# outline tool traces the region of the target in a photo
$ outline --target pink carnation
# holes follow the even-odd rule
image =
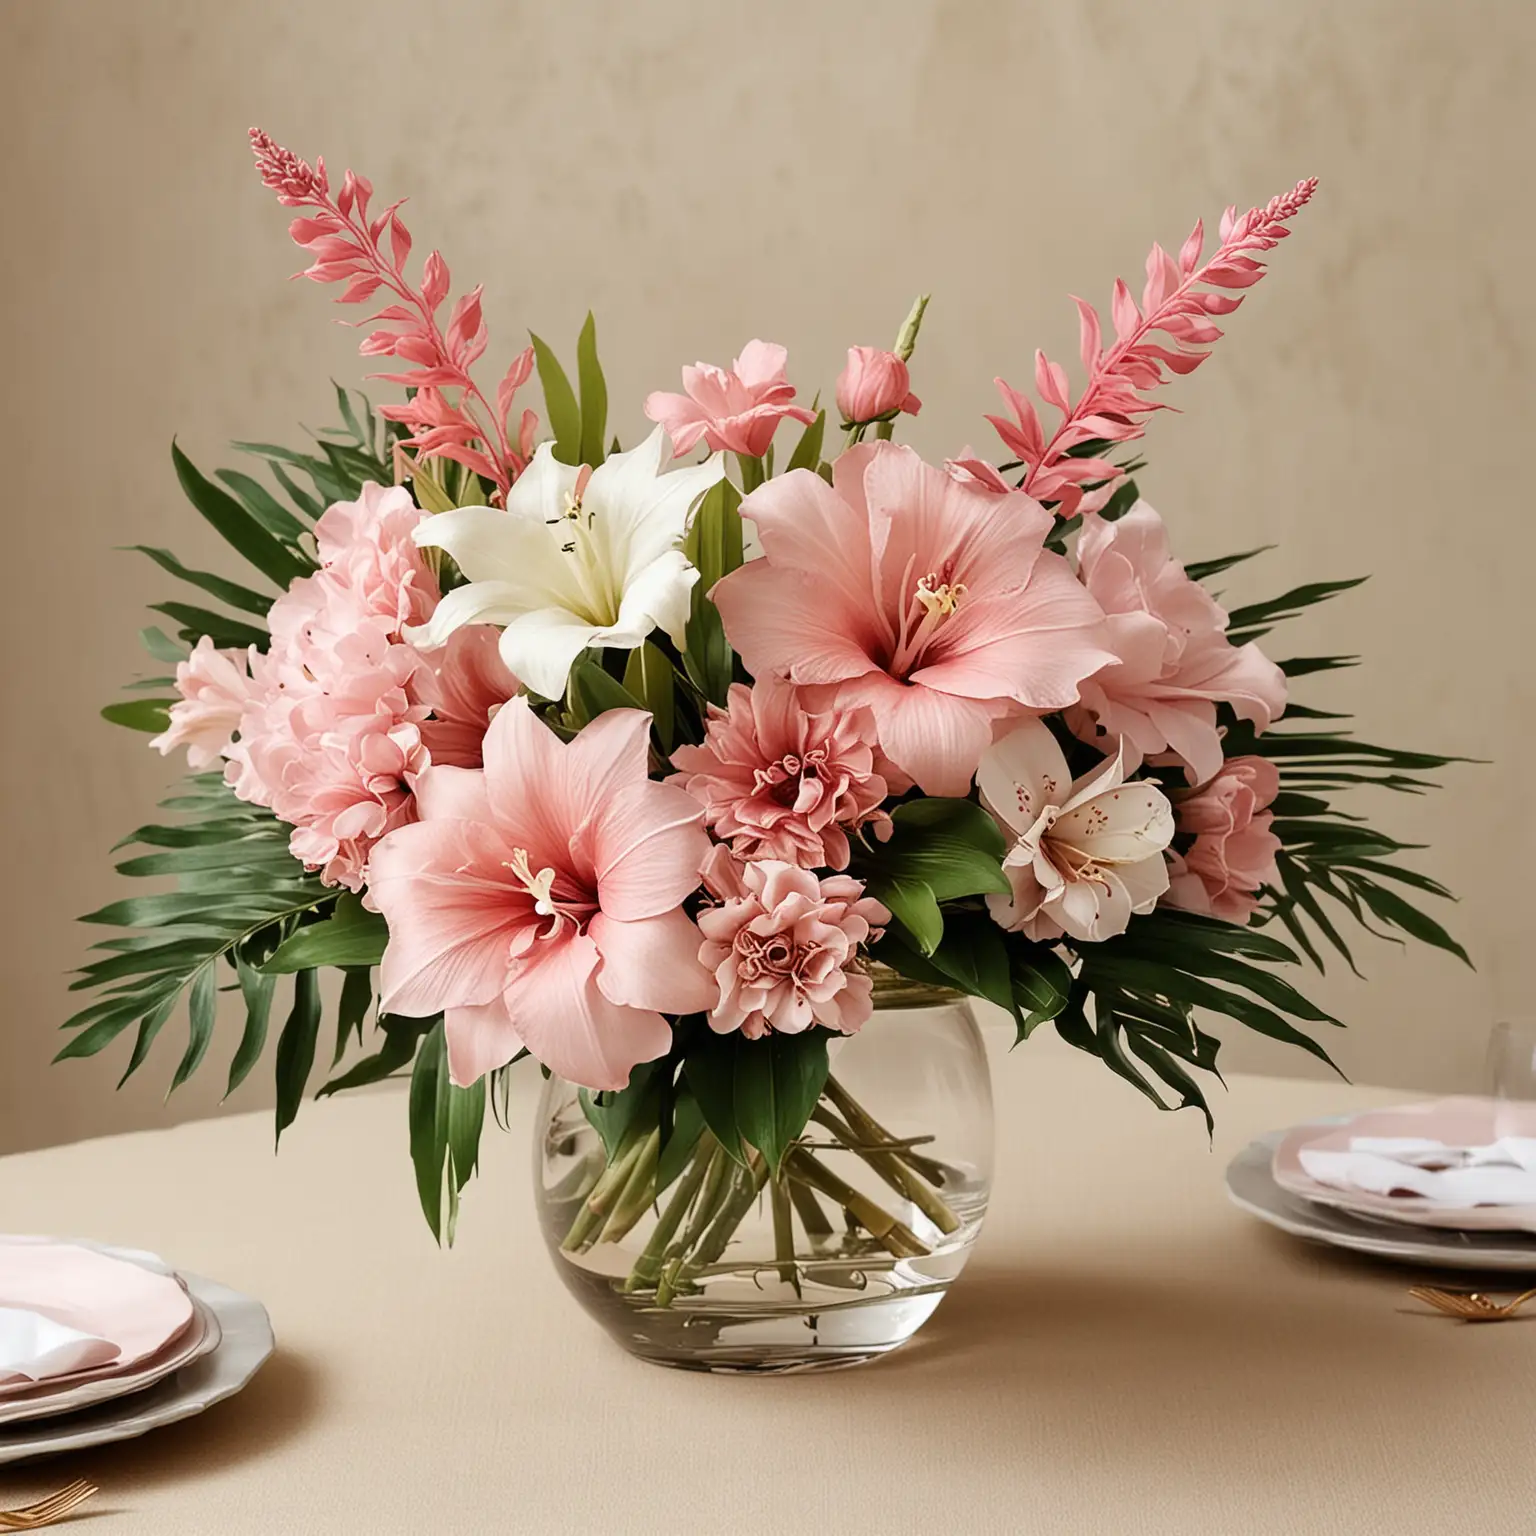
[[[1262,887],[1279,883],[1275,856],[1282,845],[1271,829],[1274,815],[1268,808],[1280,790],[1277,766],[1265,758],[1249,756],[1228,760],[1215,778],[1176,804],[1177,832],[1195,837],[1184,855],[1170,854],[1171,885],[1164,903],[1243,925],[1249,921]]]
[[[716,857],[708,870],[710,887],[726,897],[720,906],[702,911],[697,922],[705,940],[698,957],[718,983],[720,999],[708,1018],[712,1029],[723,1034],[739,1028],[747,1038],[757,1039],[770,1030],[797,1034],[815,1023],[846,1034],[857,1032],[872,1012],[872,981],[858,966],[858,947],[891,918],[884,905],[863,895],[863,882],[848,876],[817,877],[814,873],[779,860],[761,860],[734,867]]]
[[[678,748],[672,762],[681,771],[672,778],[705,806],[707,824],[743,858],[771,858],[806,867],[846,868],[852,853],[845,828],[861,825],[876,817],[888,790],[884,778],[874,771],[874,718],[866,708],[813,714],[804,708],[793,686],[768,677],[749,687],[732,685],[726,710],[711,706],[704,745]]]
[[[395,636],[407,626],[422,623],[434,609],[440,596],[438,580],[411,535],[425,515],[402,486],[386,488],[370,482],[364,485],[357,501],[334,503],[316,523],[315,536],[321,567],[353,595],[361,610],[384,621]]]
[[[815,420],[815,412],[793,405],[795,390],[785,377],[787,350],[779,345],[753,340],[745,346],[729,371],[703,362],[683,369],[684,394],[654,392],[645,399],[645,416],[665,427],[672,440],[675,457],[686,454],[703,438],[710,451],[727,450],[756,458],[765,454],[780,421],[787,416],[807,425]]]
[[[187,658],[176,666],[176,686],[181,699],[170,707],[168,728],[149,743],[164,755],[185,746],[189,765],[195,772],[215,767],[228,752],[245,707],[260,695],[260,685],[252,679],[250,668],[252,652],[216,649],[211,639],[204,635]]]
[[[1087,517],[1078,545],[1081,580],[1108,616],[1109,645],[1119,659],[1081,685],[1081,707],[1068,713],[1069,725],[1082,740],[1103,742],[1115,738],[1149,760],[1183,762],[1192,785],[1212,778],[1223,765],[1216,706],[1223,702],[1262,731],[1283,711],[1286,695],[1285,675],[1253,642],[1236,648],[1226,638],[1227,617],[1221,606],[1170,557],[1166,529],[1159,515],[1145,502],[1138,502],[1116,522]]]
[[[267,658],[260,670],[269,690],[266,699],[245,712],[227,773],[238,795],[270,807],[276,816],[294,826],[289,845],[295,857],[320,872],[323,882],[361,890],[371,845],[387,832],[414,819],[413,783],[430,761],[422,735],[429,707],[413,701],[411,683],[424,661],[411,647],[391,641],[380,624],[366,625],[328,649],[310,648]]]

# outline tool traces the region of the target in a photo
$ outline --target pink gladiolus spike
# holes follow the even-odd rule
[[[1308,177],[1287,192],[1240,216],[1230,206],[1220,220],[1220,243],[1210,263],[1198,267],[1205,229],[1199,221],[1181,247],[1177,262],[1155,243],[1147,260],[1147,281],[1140,309],[1123,281],[1116,279],[1110,308],[1117,340],[1104,350],[1098,313],[1078,298],[1081,352],[1088,380],[1075,405],[1069,405],[1059,368],[1037,353],[1036,384],[1042,398],[1062,409],[1064,418],[1049,441],[1042,441],[1033,407],[1002,380],[997,381],[1015,420],[988,416],[1010,450],[1028,467],[1018,487],[1065,517],[1107,500],[1113,486],[1102,486],[1084,496],[1076,492],[1076,477],[1062,467],[1067,450],[1095,436],[1124,443],[1143,436],[1145,416],[1164,407],[1146,397],[1170,375],[1194,372],[1223,332],[1206,318],[1232,313],[1243,300],[1211,289],[1242,290],[1261,280],[1267,268],[1247,252],[1268,252],[1290,233],[1285,224],[1311,200],[1319,183]],[[1158,332],[1175,344],[1171,349],[1149,339]],[[1110,466],[1112,479],[1121,475],[1117,466]]]
[[[336,199],[332,200],[322,159],[313,168],[257,128],[249,134],[259,174],[283,205],[309,210],[290,224],[290,235],[313,259],[302,275],[316,282],[347,282],[338,302],[360,303],[385,287],[401,302],[389,304],[365,323],[393,329],[374,329],[359,349],[367,356],[394,355],[418,371],[378,376],[416,388],[412,401],[385,411],[386,418],[404,423],[417,438],[432,429],[446,429],[433,438],[435,453],[453,449],[482,456],[497,490],[493,498],[499,505],[530,457],[508,441],[507,400],[494,409],[467,370],[485,349],[487,339],[478,290],[457,304],[446,337],[434,318],[451,287],[447,265],[435,250],[425,260],[420,286],[413,285],[405,272],[413,241],[393,202],[370,220],[368,207],[373,188],[366,178],[348,169]],[[450,405],[439,392],[450,387],[464,392]],[[388,251],[380,244],[388,232]]]

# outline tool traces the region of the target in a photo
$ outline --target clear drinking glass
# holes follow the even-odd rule
[[[542,1229],[563,1281],[583,1306],[629,1351],[656,1364],[720,1372],[788,1372],[857,1364],[904,1344],[932,1314],[965,1263],[985,1216],[991,1178],[993,1136],[989,1068],[980,1034],[964,997],[946,990],[914,984],[886,971],[876,979],[874,1015],[859,1034],[830,1042],[831,1075],[813,1119],[776,1178],[754,1154],[747,1167],[727,1156],[705,1129],[685,1160],[673,1154],[656,1189],[657,1151],[645,1126],[611,1157],[584,1113],[576,1089],[556,1077],[547,1082],[536,1121],[535,1184]]]
[[[1497,1098],[1512,1100],[1536,1100],[1536,1018],[1525,1017],[1498,1023],[1491,1032],[1487,1060],[1487,1078],[1490,1092]]]

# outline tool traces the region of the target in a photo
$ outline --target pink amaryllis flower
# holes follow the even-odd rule
[[[261,684],[251,677],[252,652],[218,649],[206,635],[176,667],[176,688],[181,698],[170,707],[168,729],[151,739],[149,745],[166,755],[179,748],[186,748],[188,764],[195,772],[217,767],[229,750],[243,712],[261,694]]]
[[[709,1015],[710,1027],[720,1034],[738,1030],[753,1040],[771,1031],[798,1033],[816,1023],[846,1034],[858,1031],[872,1013],[872,982],[858,964],[858,948],[891,919],[883,904],[864,895],[863,881],[840,875],[824,877],[781,860],[765,859],[742,863],[715,855],[709,863],[708,883],[722,903],[699,914],[699,929],[705,939],[698,956],[717,982],[720,999]]]
[[[1068,936],[1085,941],[1101,941],[1124,932],[1133,914],[1150,912],[1168,886],[1169,876],[1164,853],[1175,831],[1171,805],[1155,783],[1126,781],[1118,752],[1074,781],[1056,738],[1042,721],[1023,721],[985,754],[977,777],[982,802],[1011,840],[1003,863],[1012,887],[1012,896],[988,895],[988,907],[998,924],[1040,942]]]
[[[805,424],[813,423],[816,413],[794,405],[795,388],[786,379],[787,350],[780,345],[754,340],[747,344],[728,370],[701,362],[682,370],[685,394],[652,392],[644,403],[646,417],[664,426],[672,441],[674,456],[686,455],[702,437],[710,451],[726,450],[753,457],[765,454],[780,421],[788,417]]]
[[[1257,906],[1259,890],[1280,880],[1275,858],[1282,844],[1272,830],[1273,812],[1269,809],[1280,789],[1278,770],[1273,762],[1253,755],[1228,760],[1214,779],[1189,795],[1180,797],[1175,808],[1178,833],[1193,834],[1194,841],[1184,854],[1170,853],[1171,883],[1163,904],[1214,916],[1236,924],[1246,924]]]
[[[422,733],[433,763],[468,768],[482,767],[482,745],[490,721],[502,705],[520,691],[520,684],[499,656],[500,632],[492,626],[481,624],[456,629],[440,649],[423,653],[424,666],[416,672],[412,686],[413,698],[431,707],[433,717],[422,725]]]
[[[382,967],[381,1007],[418,1018],[443,1010],[452,1080],[466,1086],[526,1049],[571,1082],[594,1089],[621,1089],[635,1065],[666,1053],[672,1040],[665,1014],[704,1011],[715,1003],[715,988],[698,960],[700,933],[680,905],[695,888],[709,845],[700,806],[682,790],[647,778],[650,716],[630,709],[602,714],[567,745],[539,721],[524,697],[499,710],[484,739],[484,771],[433,766],[416,786],[420,820],[397,830],[373,848],[369,889],[390,930]]]
[[[1083,685],[1081,707],[1068,715],[1073,731],[1084,739],[1118,738],[1146,759],[1183,762],[1192,784],[1212,778],[1223,764],[1216,705],[1223,702],[1262,731],[1283,711],[1286,695],[1285,674],[1252,642],[1236,648],[1226,638],[1227,617],[1217,601],[1170,556],[1167,532],[1160,516],[1145,502],[1139,502],[1112,524],[1092,516],[1085,521],[1077,549],[1083,583],[1108,615],[1109,644],[1117,660]]]
[[[888,787],[874,767],[874,717],[867,709],[813,713],[806,709],[792,685],[767,676],[749,687],[732,685],[725,710],[710,706],[704,744],[677,748],[671,761],[680,771],[669,782],[680,784],[705,807],[707,824],[743,858],[772,858],[807,867],[846,868],[852,854],[846,830],[878,818]]]
[[[1053,518],[1021,493],[998,494],[926,464],[911,449],[881,442],[854,447],[835,462],[831,487],[807,469],[774,478],[742,502],[742,513],[756,524],[764,554],[723,578],[712,590],[729,638],[754,677],[782,677],[802,688],[813,711],[871,709],[886,776],[897,791],[914,782],[930,795],[964,795],[999,718],[1061,708],[1076,701],[1081,681],[1116,658],[1104,648],[1103,614],[1060,556],[1042,549]]]

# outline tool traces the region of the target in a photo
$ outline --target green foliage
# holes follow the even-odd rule
[[[578,339],[577,351],[580,410],[579,462],[595,468],[603,463],[608,399],[605,378],[598,358],[594,317],[589,311]]]
[[[671,663],[653,641],[648,640],[629,653],[624,676],[624,688],[641,706],[652,714],[655,733],[661,750],[670,754],[675,740],[675,674]]]
[[[381,962],[388,935],[384,917],[364,908],[360,899],[348,892],[338,898],[328,917],[297,929],[288,936],[261,969],[269,974],[286,974],[327,966],[368,968]]]
[[[440,1020],[432,1023],[415,1054],[408,1104],[410,1152],[423,1214],[438,1243],[453,1244],[462,1190],[476,1170],[486,1102],[486,1085],[483,1079],[469,1089],[458,1088],[450,1081],[444,1027]]]
[[[741,1161],[743,1146],[758,1149],[776,1173],[787,1150],[803,1132],[828,1077],[827,1031],[816,1026],[798,1034],[771,1033],[753,1041],[736,1032],[720,1036],[707,1029],[698,1030],[683,1061],[685,1078],[708,1128],[731,1155]]]
[[[186,792],[164,803],[185,815],[184,820],[140,827],[121,843],[150,850],[118,863],[118,872],[132,878],[171,877],[174,890],[116,901],[88,915],[86,921],[138,930],[97,944],[106,954],[83,967],[72,988],[96,990],[98,996],[62,1026],[72,1036],[57,1059],[94,1055],[133,1026],[139,1033],[123,1080],[141,1067],[153,1042],[185,994],[188,1006],[189,1042],[170,1086],[177,1087],[204,1061],[212,1038],[219,973],[227,965],[246,1003],[246,1028],[230,1069],[230,1091],[248,1074],[265,1041],[273,988],[258,970],[300,918],[334,904],[335,894],[305,872],[287,851],[287,829],[265,810],[238,802],[217,774],[194,777]]]
[[[786,466],[786,473],[798,469],[808,469],[814,472],[820,467],[826,423],[826,411],[822,409],[818,410],[814,421],[805,428]]]
[[[553,452],[556,459],[563,463],[574,465],[582,462],[582,413],[570,382],[552,349],[537,334],[529,333],[535,352],[536,365],[544,395],[548,423],[555,435]]]
[[[688,678],[709,702],[723,706],[735,674],[735,660],[718,611],[707,595],[718,579],[741,566],[743,558],[743,529],[739,511],[740,495],[731,483],[723,479],[704,493],[684,543],[685,553],[701,574],[692,591],[690,616],[687,627],[683,661]]]

